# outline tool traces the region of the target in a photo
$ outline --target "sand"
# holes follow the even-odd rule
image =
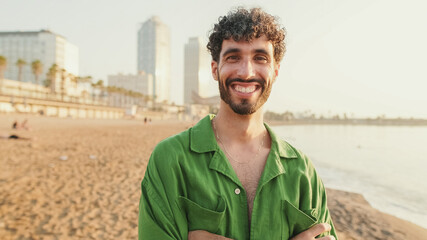
[[[181,122],[155,122],[148,124],[134,120],[97,120],[63,119],[21,115],[0,115],[0,134],[16,134],[20,136],[31,137],[31,141],[0,139],[0,240],[15,239],[137,239],[137,221],[140,192],[140,183],[143,178],[148,158],[155,145],[162,139],[188,128],[192,124]],[[340,239],[427,239],[427,230],[371,208],[361,195],[333,190],[328,190],[329,198],[329,205]],[[28,117],[32,131],[21,130],[12,131],[11,126],[14,119],[21,121]]]

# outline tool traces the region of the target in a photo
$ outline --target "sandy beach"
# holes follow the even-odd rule
[[[135,120],[98,120],[62,119],[25,115],[0,115],[0,134],[14,134],[32,139],[26,140],[0,139],[0,240],[47,239],[137,239],[137,222],[140,186],[151,151],[160,140],[186,129],[192,123],[180,122],[153,122],[148,124]],[[328,202],[340,239],[401,239],[416,240],[427,239],[427,229],[378,211],[370,206],[362,195],[328,189]],[[11,126],[14,120],[22,121],[28,117],[31,131],[21,130],[12,131]]]

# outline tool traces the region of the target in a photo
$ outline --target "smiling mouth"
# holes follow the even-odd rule
[[[240,85],[235,85],[234,88],[237,92],[244,93],[250,93],[254,92],[257,88],[257,86],[253,85],[245,87]]]
[[[227,79],[226,82],[226,86],[242,97],[246,96],[248,97],[259,90],[263,91],[264,81],[259,79],[244,80],[237,78],[233,79]]]

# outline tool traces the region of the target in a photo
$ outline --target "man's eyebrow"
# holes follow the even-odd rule
[[[240,52],[242,51],[238,48],[231,48],[227,50],[223,53],[223,56],[227,55],[231,53],[235,53]]]
[[[223,54],[223,56],[225,56],[231,53],[237,53],[242,51],[238,48],[229,48],[231,49],[227,49]],[[252,52],[259,53],[263,53],[261,54],[269,55],[269,52],[267,50],[260,48],[261,49],[256,49]]]
[[[269,55],[269,52],[264,49],[255,49],[254,52],[257,53],[262,53],[268,55]]]

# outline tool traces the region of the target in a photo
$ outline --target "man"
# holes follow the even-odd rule
[[[285,33],[272,16],[257,8],[249,10],[240,8],[219,19],[210,36],[208,46],[212,56],[211,68],[213,77],[218,83],[221,97],[220,108],[216,116],[210,115],[191,128],[158,144],[151,156],[142,185],[139,221],[139,239],[292,239],[296,240],[313,239],[319,235],[325,240],[337,237],[326,204],[326,197],[323,185],[307,157],[284,141],[280,140],[263,121],[262,107],[268,98],[278,73],[285,50]]]

